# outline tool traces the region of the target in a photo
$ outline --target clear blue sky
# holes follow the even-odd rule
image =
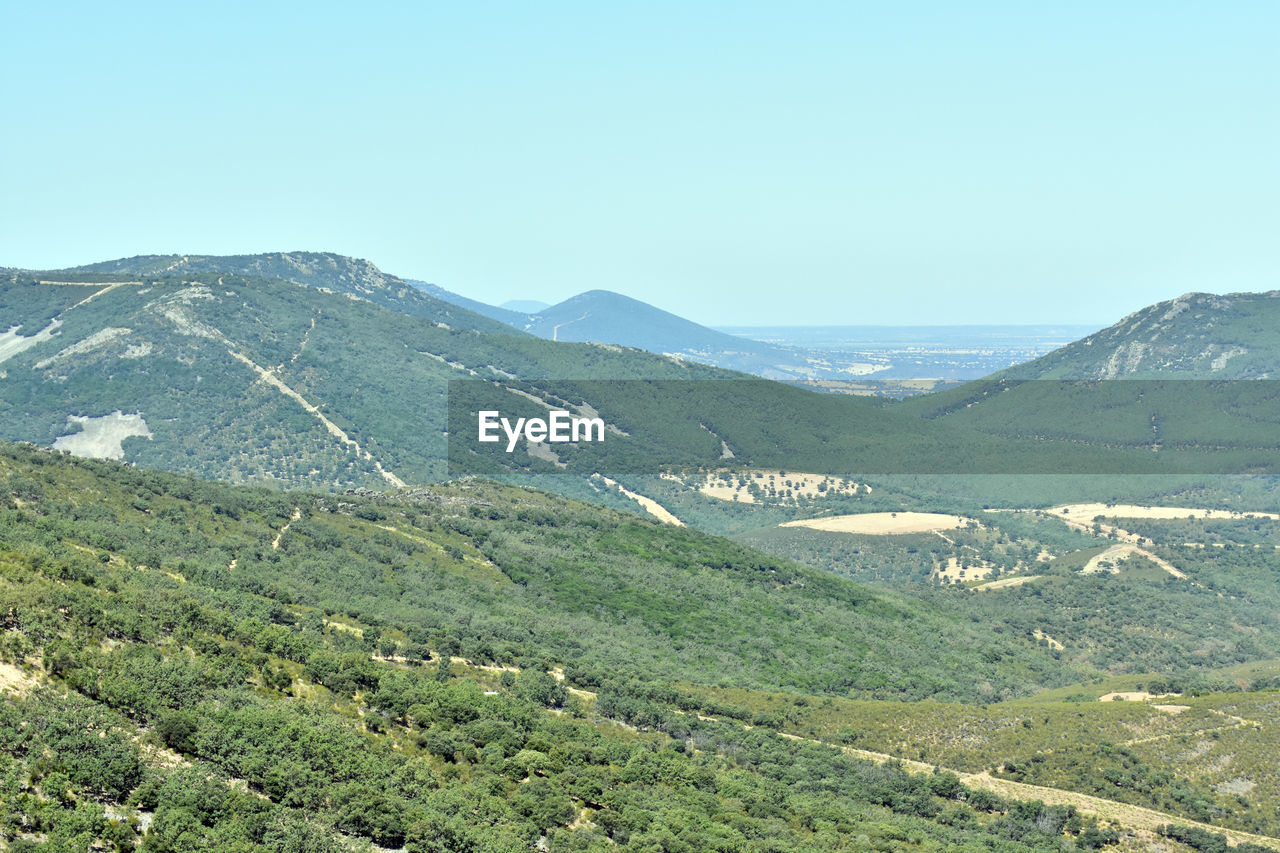
[[[588,288],[614,289],[710,324],[1109,322],[1132,309],[1185,292],[1280,289],[1280,2],[1113,2],[689,3],[117,4],[5,3],[0,20],[0,266],[57,267],[143,253],[235,253],[296,249],[337,250],[486,301],[536,297],[552,303]]]

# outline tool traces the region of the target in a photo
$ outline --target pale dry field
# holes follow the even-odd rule
[[[1227,520],[1251,518],[1263,518],[1280,521],[1280,514],[1263,512],[1243,512],[1183,507],[1141,506],[1124,504],[1108,506],[1102,503],[1086,503],[1058,506],[1047,511],[1052,515],[1090,524],[1095,517],[1145,519],[1206,519]]]
[[[1144,702],[1152,699],[1177,697],[1182,694],[1174,693],[1153,694],[1143,691],[1119,691],[1105,694],[1099,697],[1098,701],[1102,702],[1113,701],[1140,701]],[[1173,707],[1184,708],[1187,706],[1168,706]]]
[[[976,522],[968,517],[933,513],[911,512],[877,512],[808,519],[782,523],[781,527],[804,527],[821,531],[850,533],[870,535],[894,535],[933,532],[957,529]]]
[[[934,576],[948,583],[984,579],[990,576],[995,569],[994,565],[988,562],[980,560],[962,560],[953,556],[947,558],[946,562],[935,569]]]
[[[811,499],[827,496],[852,495],[871,492],[871,486],[846,481],[841,478],[819,474],[762,469],[737,472],[714,472],[695,488],[706,496],[726,501],[752,504],[758,501],[748,485],[753,484],[768,495],[771,490],[783,496],[788,489],[792,495],[780,499],[806,498]]]

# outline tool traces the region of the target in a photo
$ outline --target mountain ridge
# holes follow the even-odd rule
[[[1220,294],[1192,292],[1139,309],[1108,327],[1039,358],[997,374],[1015,378],[1063,379],[1182,378],[1219,379],[1268,379],[1280,374],[1280,290]]]
[[[99,273],[153,276],[173,276],[185,273],[226,273],[290,281],[301,285],[320,288],[366,300],[398,312],[431,320],[455,328],[495,333],[520,334],[513,327],[422,289],[405,279],[384,272],[370,261],[330,252],[296,251],[237,255],[145,255],[113,260],[48,272],[55,273]]]

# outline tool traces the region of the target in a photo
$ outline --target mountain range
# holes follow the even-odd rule
[[[362,261],[324,254],[285,253],[256,256],[148,256],[53,272],[7,271],[0,292],[0,410],[4,437],[234,481],[261,480],[325,488],[390,487],[445,477],[449,382],[464,379],[513,406],[548,406],[556,380],[560,399],[585,399],[617,428],[604,457],[590,449],[500,458],[504,469],[589,474],[658,469],[663,464],[770,464],[844,473],[959,470],[1008,470],[1010,464],[1037,470],[1145,470],[1146,460],[1178,462],[1183,470],[1207,470],[1200,436],[1213,435],[1230,467],[1265,465],[1266,440],[1270,385],[1198,388],[1195,403],[1185,389],[1132,392],[1110,388],[1085,401],[1077,388],[1047,384],[991,391],[979,382],[891,406],[884,401],[811,393],[773,383],[673,385],[639,394],[591,380],[743,379],[743,375],[615,344],[545,340],[431,295]],[[1241,368],[1261,377],[1275,360],[1267,312],[1280,303],[1265,296],[1185,297],[1145,312],[1027,366],[1038,375],[1096,377],[1120,358],[1159,344],[1160,362],[1147,362],[1146,377],[1228,377]],[[624,315],[642,319],[630,325],[668,335],[634,342],[705,352],[731,338],[613,294],[595,292],[552,308],[536,328],[561,338],[585,315],[596,329],[626,334]],[[1162,394],[1173,395],[1153,425],[1149,409]]]

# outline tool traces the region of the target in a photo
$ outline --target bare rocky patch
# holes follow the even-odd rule
[[[124,457],[123,440],[133,436],[152,438],[152,434],[140,413],[125,414],[118,410],[110,414],[98,417],[68,416],[68,426],[81,425],[80,431],[57,438],[53,445],[54,449],[64,450],[76,456],[87,458],[120,460]]]

